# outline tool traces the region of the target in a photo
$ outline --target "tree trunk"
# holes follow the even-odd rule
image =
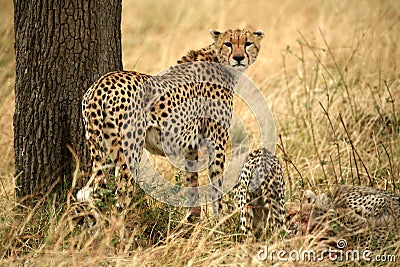
[[[66,145],[71,146],[78,156],[81,168],[85,168],[89,161],[89,154],[85,146],[83,121],[81,111],[82,96],[91,84],[103,74],[109,71],[122,69],[121,38],[121,0],[102,1],[92,0],[56,1],[48,0],[14,0],[14,16],[16,67],[14,130],[15,167],[17,179],[17,192],[18,196],[41,195],[58,181],[56,189],[71,183],[75,162]]]

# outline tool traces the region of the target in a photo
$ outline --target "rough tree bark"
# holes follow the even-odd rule
[[[88,164],[89,156],[84,142],[84,130],[81,112],[81,102],[83,94],[94,81],[108,71],[122,69],[121,36],[121,0],[100,1],[94,0],[75,0],[71,1],[51,0],[14,0],[14,20],[16,67],[14,133],[15,167],[17,178],[18,196],[37,195],[44,194],[55,181],[67,182],[71,181],[74,162],[72,155],[67,148],[68,143],[79,157],[81,166]]]

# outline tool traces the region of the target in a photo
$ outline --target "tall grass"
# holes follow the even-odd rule
[[[277,137],[277,154],[284,166],[288,196],[288,205],[301,197],[303,189],[311,189],[318,193],[338,184],[362,184],[399,192],[400,176],[399,106],[400,92],[400,52],[398,44],[400,33],[400,4],[396,1],[214,1],[207,0],[197,3],[189,1],[124,1],[123,6],[123,59],[125,68],[150,73],[156,73],[171,65],[188,50],[205,46],[211,42],[208,32],[209,28],[225,29],[239,27],[250,27],[264,30],[266,35],[258,61],[246,73],[258,86],[267,98],[275,118]],[[234,219],[226,218],[228,225],[216,228],[206,220],[197,224],[187,224],[183,217],[184,210],[158,203],[141,193],[137,195],[135,207],[126,217],[101,213],[97,209],[75,204],[71,198],[69,203],[56,203],[50,198],[44,199],[33,208],[21,206],[14,200],[12,115],[14,107],[13,85],[14,79],[12,5],[6,1],[1,1],[3,22],[0,26],[0,78],[2,86],[0,93],[0,234],[0,264],[52,265],[147,265],[151,266],[212,265],[242,266],[261,264],[256,258],[257,249],[267,243],[273,248],[284,246],[295,248],[308,248],[314,244],[309,237],[295,238],[282,242],[276,237],[258,243],[248,244],[236,242],[235,229],[229,229]],[[156,165],[175,174],[164,159],[154,158]],[[250,133],[256,126],[254,121],[245,125]],[[234,107],[240,112],[242,103],[236,102]],[[276,262],[277,265],[291,266],[290,263]],[[88,214],[85,219],[76,214],[84,214]]]

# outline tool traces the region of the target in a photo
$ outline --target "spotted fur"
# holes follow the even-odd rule
[[[310,190],[306,191],[303,198],[302,218],[302,222],[303,232],[316,234],[320,232],[320,236],[335,236],[337,239],[342,238],[346,239],[349,243],[358,244],[364,247],[374,248],[380,248],[399,234],[400,226],[400,196],[387,191],[364,186],[353,186],[343,185],[335,188],[332,191],[316,195]]]
[[[226,80],[212,85],[205,83],[195,83],[183,85],[189,77],[179,77],[179,66],[173,67],[165,74],[154,78],[150,75],[131,71],[117,71],[106,74],[93,84],[84,95],[82,109],[87,139],[95,174],[94,191],[104,182],[103,170],[109,156],[112,166],[122,169],[122,182],[118,184],[118,192],[131,192],[133,185],[132,179],[136,179],[137,171],[127,167],[140,161],[143,148],[154,154],[165,156],[161,131],[171,127],[167,118],[172,119],[168,116],[174,109],[182,107],[181,103],[200,96],[221,101],[228,110],[218,110],[224,113],[227,128],[223,129],[210,119],[187,121],[188,116],[177,116],[173,121],[181,126],[178,147],[182,149],[184,156],[188,159],[197,159],[199,135],[211,137],[216,143],[215,156],[209,167],[209,175],[212,181],[223,181],[219,178],[224,170],[225,154],[225,147],[229,136],[225,129],[229,129],[232,109],[233,90],[225,90],[235,84],[235,78],[229,77],[229,71],[219,69],[214,65],[197,65],[192,67],[197,68],[192,74],[210,80],[210,71],[219,72]],[[242,72],[256,60],[263,35],[262,31],[252,32],[245,30],[229,30],[223,33],[214,30],[210,32],[214,40],[213,44],[205,48],[195,51],[189,51],[178,63],[205,61],[222,63]],[[187,166],[187,184],[191,187],[198,187],[198,175],[192,166]],[[149,92],[152,98],[152,89],[160,97],[148,107]],[[124,127],[124,121],[133,124],[135,131],[129,133],[129,126]],[[199,216],[199,208],[193,210],[194,216]],[[209,106],[209,112],[218,112],[215,108]],[[196,198],[196,189],[190,198]],[[214,211],[217,215],[219,207],[214,207]],[[127,164],[126,155],[132,163]],[[128,138],[123,145],[123,136]],[[123,149],[129,147],[129,153]],[[184,72],[191,68],[186,66]],[[134,177],[130,175],[133,171]]]
[[[285,211],[284,207],[285,187],[283,172],[278,160],[273,154],[263,147],[254,151],[249,154],[241,170],[238,181],[233,190],[235,202],[240,210],[240,228],[244,234],[249,236],[256,233],[261,228],[271,232],[277,229],[284,229],[285,225]]]

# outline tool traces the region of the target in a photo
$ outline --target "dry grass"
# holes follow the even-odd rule
[[[248,27],[265,30],[266,36],[258,61],[246,73],[259,87],[267,98],[275,118],[278,140],[277,154],[283,161],[290,200],[300,198],[303,188],[310,188],[318,193],[338,183],[370,185],[399,192],[400,174],[399,106],[400,92],[400,50],[398,43],[400,32],[400,5],[398,1],[282,1],[203,1],[199,2],[181,1],[125,1],[123,8],[123,59],[125,68],[150,73],[156,73],[171,65],[189,49],[202,47],[210,43],[208,28],[225,29],[239,27]],[[152,203],[150,215],[164,210],[166,215],[145,217],[149,200],[124,220],[113,216],[99,215],[97,227],[81,230],[74,227],[74,210],[79,208],[73,204],[58,205],[50,200],[42,201],[35,209],[18,206],[14,199],[12,132],[14,65],[12,21],[12,4],[1,0],[3,22],[0,26],[0,78],[2,86],[0,93],[0,240],[0,264],[52,265],[142,265],[146,266],[223,265],[229,266],[259,264],[254,256],[260,243],[248,245],[235,242],[235,237],[226,233],[211,231],[209,223],[205,222],[192,226],[185,226],[180,220],[180,212],[166,206]],[[306,248],[312,245],[308,240],[297,238],[287,241],[292,248]],[[282,245],[277,238],[270,238],[271,248]],[[170,171],[167,163],[157,159],[160,168]],[[240,112],[242,105],[237,102],[235,108]],[[158,235],[147,230],[158,229]]]

